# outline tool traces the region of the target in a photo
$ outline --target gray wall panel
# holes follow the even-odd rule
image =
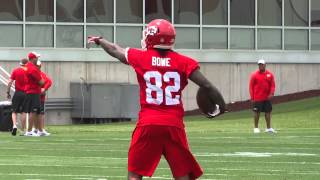
[[[107,82],[128,83],[137,84],[136,76],[134,70],[128,66],[117,62],[44,62],[43,70],[52,78],[54,83],[47,93],[49,98],[70,98],[70,82],[80,82],[80,76],[89,82]],[[259,67],[254,63],[200,63],[201,71],[222,93],[225,98],[226,102],[245,100],[249,99],[248,85],[251,72],[255,71]],[[267,64],[267,69],[269,69],[274,73],[276,82],[276,95],[280,95],[302,91],[316,89],[320,89],[320,64],[302,64]],[[197,108],[195,97],[196,97],[197,86],[190,81],[183,94],[182,99],[184,103],[185,110],[192,110]],[[48,123],[53,124],[57,124],[70,123],[70,112],[65,110],[56,111],[48,110]],[[18,61],[1,61],[1,66],[10,72],[18,65]],[[1,94],[1,100],[4,100],[3,94]]]

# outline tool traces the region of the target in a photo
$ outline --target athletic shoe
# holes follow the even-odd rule
[[[256,133],[260,133],[260,129],[258,128],[254,128],[253,132]]]
[[[11,134],[14,136],[16,136],[17,131],[17,127],[14,127],[12,130]]]
[[[36,134],[37,134],[38,130],[39,129],[32,128],[32,132]]]
[[[276,132],[273,128],[269,128],[265,130],[265,132],[270,133],[276,133]]]
[[[49,133],[44,129],[43,128],[43,132],[47,134],[45,135],[48,136],[52,134],[50,133]]]
[[[45,131],[38,131],[37,135],[38,134],[40,136],[49,136],[51,134]]]
[[[38,134],[33,132],[34,131],[29,131],[31,132],[27,132],[23,135],[26,136],[33,136],[35,137],[40,136]]]

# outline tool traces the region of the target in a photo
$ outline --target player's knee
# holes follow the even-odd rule
[[[142,176],[137,174],[133,172],[128,172],[128,180],[142,180]]]
[[[187,176],[180,177],[176,177],[175,180],[192,180],[189,175],[185,175]]]

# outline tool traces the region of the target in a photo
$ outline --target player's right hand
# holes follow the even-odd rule
[[[88,44],[95,44],[100,45],[100,39],[102,39],[102,37],[100,36],[88,36],[87,41]]]

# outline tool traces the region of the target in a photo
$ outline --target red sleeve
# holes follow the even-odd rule
[[[254,89],[253,91],[254,87],[254,75],[256,74],[252,73],[250,79],[249,85],[249,89],[251,100],[254,100]]]
[[[270,87],[270,94],[274,95],[275,89],[275,82],[273,74],[272,75],[271,81],[270,84],[271,82]]]
[[[195,60],[191,58],[187,57],[186,58],[186,72],[185,70],[187,77],[188,78],[189,78],[193,71],[200,68],[199,63]]]
[[[43,77],[45,82],[43,86],[44,89],[47,90],[51,87],[52,83],[52,80],[44,73],[43,72]]]
[[[12,70],[14,71],[11,73],[10,79],[12,80],[16,80],[16,70]]]
[[[126,51],[126,56],[128,64],[133,67],[136,67],[140,59],[141,62],[142,57],[142,53],[143,51],[138,49],[132,48],[127,48]]]

